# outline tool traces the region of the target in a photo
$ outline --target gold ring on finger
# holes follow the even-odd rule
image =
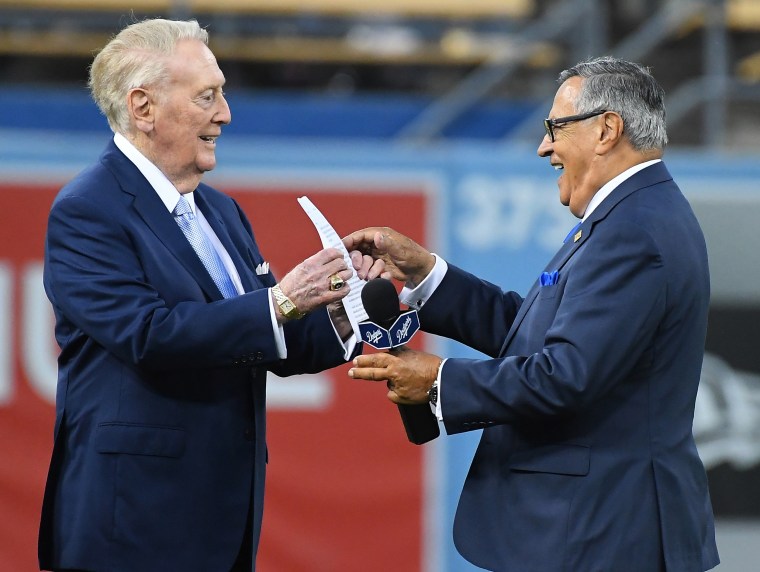
[[[337,274],[334,274],[329,277],[329,289],[332,291],[337,291],[341,289],[345,285],[345,281]]]

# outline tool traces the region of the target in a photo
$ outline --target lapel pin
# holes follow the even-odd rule
[[[574,235],[573,240],[574,243],[578,241],[582,236],[582,230],[580,230]]]

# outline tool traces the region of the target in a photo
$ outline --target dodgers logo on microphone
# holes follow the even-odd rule
[[[369,321],[359,323],[362,339],[373,348],[383,350],[401,346],[406,344],[420,328],[419,318],[415,310],[408,310],[401,314],[387,330],[376,323]]]
[[[390,328],[390,333],[394,347],[406,344],[420,328],[419,318],[416,310],[409,310],[402,313]]]
[[[361,322],[359,325],[362,339],[371,346],[376,349],[389,349],[393,346],[389,331],[372,322]]]

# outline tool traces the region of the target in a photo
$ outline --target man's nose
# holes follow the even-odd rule
[[[550,140],[548,135],[545,134],[540,143],[537,150],[537,154],[541,157],[546,157],[551,155],[553,149],[552,144]]]
[[[215,116],[215,121],[226,125],[231,122],[231,111],[229,106],[224,95],[220,94],[218,99],[219,109]]]

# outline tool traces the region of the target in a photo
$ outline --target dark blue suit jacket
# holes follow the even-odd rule
[[[442,369],[442,409],[447,433],[485,428],[462,492],[454,525],[455,546],[468,560],[489,570],[523,572],[694,572],[709,569],[718,563],[706,476],[692,437],[692,422],[704,348],[709,297],[709,275],[704,238],[692,210],[662,163],[647,167],[620,185],[583,223],[578,240],[569,239],[544,270],[559,273],[556,285],[535,285],[524,299],[453,267],[420,313],[423,329],[460,341],[496,359],[449,359]]]
[[[265,386],[267,369],[282,376],[317,371],[343,363],[343,350],[324,310],[285,326],[288,360],[278,359],[270,317],[268,288],[276,283],[271,274],[256,276],[255,267],[263,261],[247,218],[233,199],[203,184],[195,192],[195,200],[235,263],[246,293],[225,301],[177,224],[143,176],[112,142],[98,161],[62,189],[51,208],[46,245],[44,283],[56,315],[56,338],[61,348],[56,404],[55,443],[45,494],[39,542],[40,567],[139,572],[229,570],[240,548],[251,501],[254,555],[260,533],[267,454],[265,435]]]

